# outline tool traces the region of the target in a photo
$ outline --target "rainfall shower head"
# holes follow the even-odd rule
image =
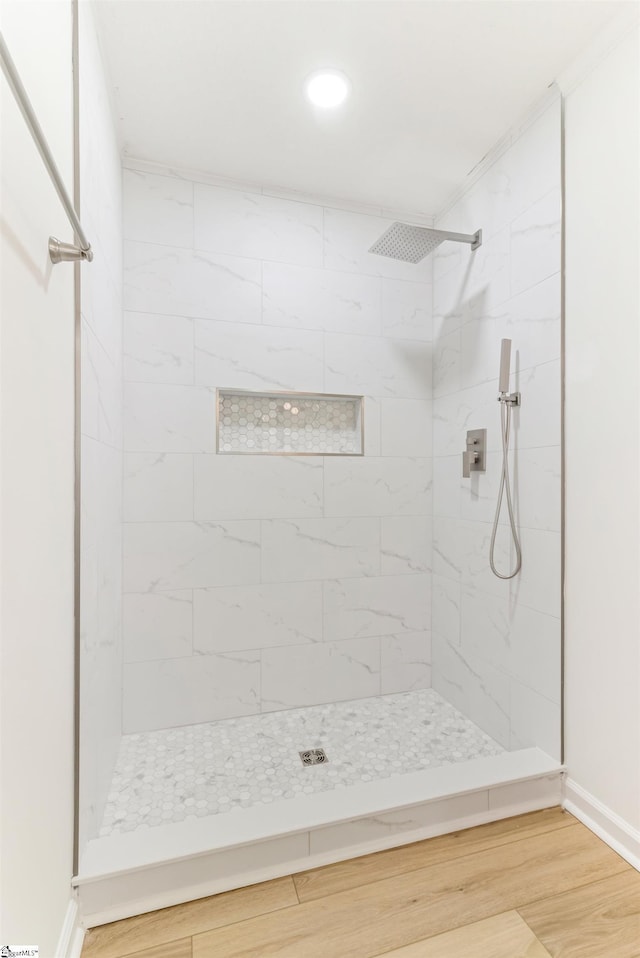
[[[417,263],[436,249],[443,241],[450,240],[470,244],[473,251],[482,244],[482,231],[478,230],[475,234],[465,234],[439,230],[399,222],[395,222],[387,230],[370,248],[369,252],[413,263]]]

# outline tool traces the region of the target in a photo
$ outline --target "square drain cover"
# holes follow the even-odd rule
[[[311,749],[299,752],[300,757],[303,765],[308,766],[320,764],[325,764],[329,761],[324,750],[324,749],[319,748],[317,749]]]

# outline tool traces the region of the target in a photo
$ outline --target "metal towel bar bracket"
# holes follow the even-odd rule
[[[43,161],[79,242],[79,245],[67,244],[51,236],[48,245],[51,262],[55,264],[67,261],[93,261],[93,252],[66,189],[62,178],[23,84],[1,33],[0,34],[0,65],[12,91],[15,99]]]

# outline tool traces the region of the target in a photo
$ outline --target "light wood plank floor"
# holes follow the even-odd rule
[[[81,958],[382,958],[640,958],[640,875],[579,822],[559,809],[549,809],[332,865],[91,929],[87,934]]]

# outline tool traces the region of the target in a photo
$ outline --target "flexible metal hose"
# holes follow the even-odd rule
[[[511,423],[511,403],[501,400],[501,430],[503,457],[501,478],[496,510],[490,545],[490,566],[493,573],[498,577],[505,580],[515,577],[521,569],[522,561],[521,545],[519,539],[514,514],[511,495],[508,459],[510,427]],[[514,570],[508,574],[504,574],[498,571],[495,564],[495,544],[503,497],[505,490],[512,537],[516,553],[516,564]]]

